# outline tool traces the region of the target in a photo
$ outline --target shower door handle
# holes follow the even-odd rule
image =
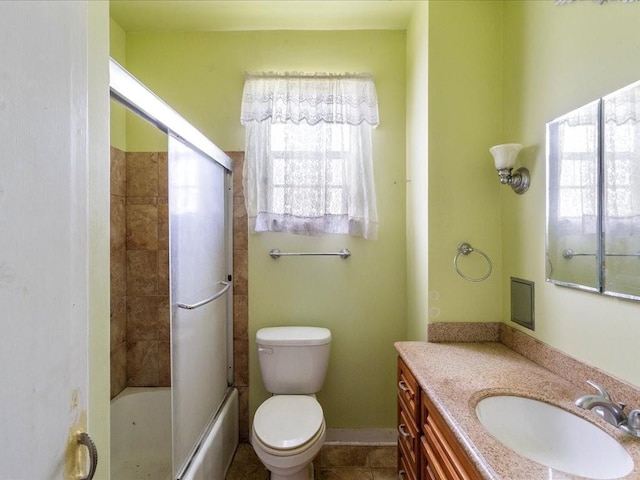
[[[195,309],[202,306],[207,304],[215,300],[227,292],[231,286],[231,282],[220,281],[219,284],[224,286],[221,290],[212,296],[206,299],[194,304],[189,304],[177,303],[178,307],[181,308],[190,310]]]

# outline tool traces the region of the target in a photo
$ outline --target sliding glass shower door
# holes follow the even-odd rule
[[[173,459],[173,478],[180,478],[225,397],[228,386],[228,316],[231,310],[230,248],[228,197],[230,172],[218,163],[182,142],[179,138],[169,135],[169,205],[170,239],[171,314]]]

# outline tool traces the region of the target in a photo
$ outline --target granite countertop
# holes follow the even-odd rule
[[[401,357],[412,371],[421,387],[431,399],[483,477],[488,480],[561,480],[582,478],[549,468],[521,456],[498,441],[481,425],[475,414],[475,404],[484,397],[502,394],[509,394],[528,397],[556,405],[596,424],[621,443],[634,459],[634,470],[624,479],[640,479],[640,440],[627,435],[600,419],[593,413],[574,406],[574,400],[589,391],[589,387],[580,388],[531,361],[499,342],[473,343],[433,343],[417,342],[397,342],[395,346]]]

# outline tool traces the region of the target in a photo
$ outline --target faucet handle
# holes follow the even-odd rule
[[[587,380],[586,383],[588,384],[596,390],[597,390],[598,394],[604,398],[608,400],[611,400],[611,398],[607,391],[602,387],[593,381],[591,380]]]
[[[630,427],[634,429],[639,430],[640,428],[640,409],[634,409],[629,413],[627,422]]]

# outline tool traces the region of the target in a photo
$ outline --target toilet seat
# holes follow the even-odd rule
[[[304,450],[308,444],[313,442],[325,432],[322,407],[313,396],[303,395],[276,395],[266,400],[256,411],[253,424],[253,432],[257,440],[259,440],[265,450],[270,450],[273,455],[293,455],[297,451]]]

